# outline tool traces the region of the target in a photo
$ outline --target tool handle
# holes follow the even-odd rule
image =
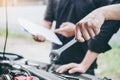
[[[75,38],[74,38],[62,47],[58,49],[59,56],[63,51],[64,51],[77,42]]]

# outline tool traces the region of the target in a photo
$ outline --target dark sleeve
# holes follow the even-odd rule
[[[54,0],[48,0],[48,3],[47,8],[45,13],[44,20],[51,21],[51,23],[54,19],[54,7],[53,9],[54,5]]]
[[[100,53],[104,52],[111,49],[110,45],[108,43],[111,38],[112,37],[114,33],[116,33],[119,28],[120,24],[120,21],[105,21],[105,24],[101,27],[101,31],[99,35],[98,35],[94,38],[89,40],[88,43],[88,49],[95,52]],[[117,3],[119,3],[120,0],[94,0],[94,4],[96,5],[96,8],[107,5]]]
[[[112,0],[93,0],[95,7],[97,8],[108,5],[112,3]]]
[[[100,31],[99,35],[98,35],[94,38],[88,41],[88,49],[95,52],[100,53],[104,52],[111,49],[111,48],[108,43],[109,41],[115,32],[116,33],[118,30],[120,25],[120,21],[106,21],[104,25],[101,27],[101,31]]]
[[[113,0],[112,4],[115,4],[120,3],[120,0]]]
[[[93,0],[95,7],[98,8],[104,6],[113,4],[120,3],[120,0]]]

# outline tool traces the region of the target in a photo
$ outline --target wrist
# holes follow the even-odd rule
[[[86,55],[85,56],[85,57],[81,63],[80,64],[84,66],[85,69],[88,69],[95,60],[97,57],[98,55],[99,54],[90,50],[88,50]]]
[[[89,64],[85,62],[82,62],[79,64],[83,66],[85,71],[87,71],[90,66]]]

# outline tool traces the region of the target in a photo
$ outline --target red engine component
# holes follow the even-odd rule
[[[33,76],[27,76],[29,77],[23,76],[17,76],[19,77],[15,77],[14,80],[33,80]]]

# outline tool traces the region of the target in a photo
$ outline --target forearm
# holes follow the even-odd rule
[[[95,52],[88,50],[86,55],[81,63],[83,66],[84,64],[84,66],[87,70],[95,60],[99,54]]]
[[[105,20],[120,20],[120,4],[114,4],[116,5],[111,5],[99,8],[95,10],[97,13],[103,15],[105,18]],[[94,11],[93,10],[93,12],[94,12]]]

